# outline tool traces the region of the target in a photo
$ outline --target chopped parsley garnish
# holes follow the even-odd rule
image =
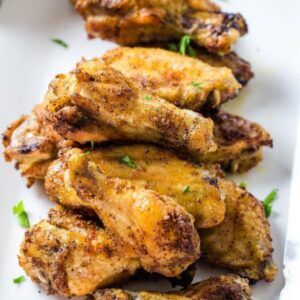
[[[192,85],[193,86],[197,88],[198,89],[200,89],[202,85],[202,83],[198,82],[193,82]]]
[[[20,201],[18,204],[13,207],[13,214],[17,216],[18,220],[19,223],[21,227],[25,228],[29,228],[30,226],[30,224],[27,213],[26,212],[24,209],[23,201]]]
[[[182,37],[180,41],[179,48],[179,52],[184,55],[186,55],[187,51],[187,49],[190,45],[190,43],[193,38],[188,35],[186,35]]]
[[[189,192],[190,192],[190,187],[189,186],[185,186],[182,190],[182,193],[185,194]]]
[[[124,164],[132,168],[136,168],[136,165],[134,161],[130,156],[126,155],[123,156],[118,158],[118,161],[122,164]]]
[[[191,57],[197,57],[198,53],[197,52],[191,45],[191,40],[195,39],[194,38],[188,35],[184,35],[180,40],[178,45],[174,43],[169,43],[168,46],[169,50],[180,53],[183,55],[187,55]]]
[[[95,142],[94,141],[90,141],[91,149],[92,152],[94,149]]]
[[[269,217],[271,215],[272,211],[272,203],[274,202],[278,195],[278,189],[275,189],[271,191],[262,202],[264,207],[266,216]]]
[[[240,181],[239,187],[245,189],[247,187],[247,183],[243,181],[241,183]]]
[[[21,277],[14,278],[13,281],[14,284],[19,284],[25,281],[26,280],[25,276],[19,276]]]
[[[144,98],[145,100],[150,101],[152,100],[152,96],[148,95],[147,94]]]
[[[54,38],[50,40],[52,41],[52,42],[65,48],[68,48],[68,44],[64,41],[60,39],[56,39]]]

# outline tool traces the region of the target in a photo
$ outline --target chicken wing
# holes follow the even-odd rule
[[[143,300],[251,300],[252,293],[247,281],[246,280],[234,275],[228,275],[226,276],[221,276],[210,278],[195,284],[186,289],[176,292],[165,293],[151,292],[136,292],[113,289],[106,289],[97,291],[94,295],[87,298],[86,300],[132,300],[136,299]]]
[[[96,125],[98,137],[94,142],[117,139],[136,140],[147,141],[161,144],[187,152],[196,157],[203,153],[215,150],[216,146],[213,139],[213,122],[192,111],[180,109],[155,95],[150,95],[147,91],[136,85],[117,71],[107,66],[99,58],[88,61],[83,61],[77,65],[76,70],[69,74],[58,76],[51,84],[45,102],[55,130],[65,138],[75,142],[85,143],[90,141],[90,134],[86,136],[75,134],[71,127],[83,125],[88,122]]]
[[[185,56],[169,51],[157,48],[135,48],[121,47],[107,52],[103,57],[106,64],[119,71],[124,75],[148,90],[152,93],[182,108],[186,108],[195,111],[199,111],[203,105],[214,108],[228,100],[236,96],[241,87],[235,79],[230,69],[219,67],[213,67],[197,59]]]
[[[76,0],[75,5],[78,12],[82,15],[85,20],[86,30],[90,38],[99,37],[105,39],[111,40],[123,45],[134,45],[147,42],[156,41],[167,41],[175,39],[185,35],[189,35],[194,39],[196,43],[212,52],[227,53],[236,41],[247,32],[247,26],[243,17],[239,14],[234,14],[222,13],[216,5],[207,0],[191,1],[181,0],[176,1],[168,0],[163,1],[153,0],[145,0],[141,1],[135,0],[130,1],[122,0],[117,1],[89,0]]]
[[[16,160],[16,166],[20,171],[22,175],[28,178],[28,185],[30,185],[34,179],[43,179],[50,163],[57,155],[57,146],[63,139],[53,130],[51,125],[47,123],[44,116],[45,112],[43,105],[37,105],[30,115],[21,117],[10,126],[3,135],[3,144],[5,148],[4,153],[5,159],[8,161]]]
[[[223,221],[225,213],[225,207],[214,172],[210,172],[207,168],[196,167],[192,164],[178,158],[177,156],[170,152],[151,145],[131,145],[127,146],[111,146],[98,148],[87,154],[89,161],[97,165],[104,175],[110,177],[115,177],[128,180],[132,182],[141,184],[147,189],[151,189],[160,194],[172,197],[192,215],[195,219],[195,224],[198,229],[212,227],[219,224]],[[124,164],[119,158],[129,157],[134,165],[134,167]]]
[[[73,211],[58,206],[50,210],[48,220],[44,220],[34,226],[26,232],[25,237],[20,249],[19,262],[22,267],[30,278],[35,282],[42,285],[50,294],[58,294],[68,297],[75,296],[83,296],[92,293],[98,288],[107,287],[133,275],[140,266],[139,260],[128,246],[109,232],[96,223],[88,220]]]
[[[173,277],[181,273],[199,257],[199,237],[195,228],[193,217],[172,198],[158,193],[150,189],[145,188],[143,184],[123,179],[106,176],[98,165],[89,159],[89,154],[79,149],[74,148],[61,155],[61,159],[54,162],[49,168],[45,183],[46,190],[53,201],[69,207],[87,209],[97,214],[107,228],[129,245],[139,258],[144,269],[150,272],[156,272],[169,277]]]
[[[265,216],[263,205],[249,193],[243,189],[236,187],[232,182],[225,180],[219,180],[220,187],[225,196],[226,214],[223,223],[213,228],[200,231],[201,239],[201,248],[204,260],[214,266],[224,267],[236,272],[239,274],[248,278],[253,282],[263,279],[269,282],[273,280],[277,272],[277,268],[272,259],[272,248],[269,224]]]

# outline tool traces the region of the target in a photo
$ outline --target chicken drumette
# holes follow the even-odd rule
[[[130,1],[124,0],[115,1],[91,0],[76,0],[73,1],[77,10],[84,18],[86,22],[86,27],[89,37],[99,37],[105,39],[111,40],[123,45],[134,45],[147,42],[167,41],[177,39],[184,35],[189,35],[194,39],[196,43],[212,52],[227,53],[239,37],[247,33],[247,26],[243,17],[239,14],[231,14],[221,12],[218,6],[207,0],[180,0],[176,1],[168,0],[163,1],[153,0],[134,0]]]

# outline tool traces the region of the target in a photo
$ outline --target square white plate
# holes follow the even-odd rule
[[[259,166],[248,173],[236,178],[237,182],[246,181],[251,192],[261,199],[274,188],[279,188],[279,197],[274,206],[274,211],[270,219],[274,241],[275,259],[279,266],[279,274],[272,284],[261,282],[254,286],[255,299],[268,300],[278,299],[285,282],[283,275],[283,266],[290,198],[290,194],[297,136],[297,123],[299,116],[299,99],[300,71],[299,48],[300,24],[299,20],[300,2],[296,0],[238,0],[230,0],[222,4],[225,10],[232,12],[241,12],[248,21],[250,33],[239,41],[236,49],[240,55],[251,62],[256,75],[254,80],[243,90],[239,98],[226,105],[226,109],[260,123],[272,133],[274,140],[274,150],[265,149],[265,159]],[[83,22],[66,0],[4,0],[0,9],[0,67],[1,107],[0,132],[4,131],[6,126],[22,114],[29,113],[34,105],[42,100],[50,81],[57,73],[69,71],[82,56],[89,58],[102,55],[107,49],[117,46],[111,43],[98,40],[88,41],[83,26]],[[0,222],[0,299],[28,299],[33,300],[60,299],[54,296],[48,296],[28,279],[18,287],[12,283],[12,279],[25,273],[18,265],[16,257],[24,232],[18,225],[12,213],[12,205],[23,199],[32,224],[45,217],[48,210],[52,205],[46,196],[41,185],[36,185],[30,189],[26,189],[24,181],[13,168],[12,164],[6,164],[1,156],[0,167],[0,197],[1,201]],[[286,253],[294,254],[285,257],[287,264],[288,283],[284,300],[296,300],[291,288],[296,281],[296,270],[291,267],[300,250],[295,240],[298,232],[294,230],[290,235],[294,248]],[[197,280],[222,271],[199,265]],[[52,37],[65,40],[69,45],[69,49],[65,49],[51,42]],[[158,287],[163,290],[171,288],[167,283],[149,283],[147,287]],[[294,184],[293,195],[299,195],[299,184]],[[294,170],[294,179],[299,181],[299,171]],[[145,284],[135,283],[134,288],[141,288]],[[300,212],[298,207],[298,215],[292,219],[296,222]],[[291,223],[289,228],[295,228],[295,223]],[[297,203],[291,209],[295,213]],[[298,170],[300,162],[298,157]]]

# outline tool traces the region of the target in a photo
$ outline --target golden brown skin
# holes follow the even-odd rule
[[[117,283],[121,280],[132,276],[140,266],[138,258],[134,254],[128,246],[109,232],[100,227],[96,222],[88,221],[78,214],[61,206],[57,206],[50,210],[48,220],[44,220],[35,225],[26,232],[25,237],[20,249],[19,262],[22,267],[30,278],[35,282],[42,285],[49,293],[62,295],[67,297],[74,296],[83,296],[92,293],[98,288],[102,288]]]
[[[105,39],[111,40],[123,45],[134,45],[142,43],[157,41],[167,41],[175,39],[185,35],[189,35],[194,38],[195,42],[212,52],[225,53],[229,52],[232,46],[239,38],[247,32],[247,26],[243,17],[239,14],[230,14],[220,12],[219,7],[207,0],[190,1],[182,0],[175,1],[169,0],[159,1],[161,0],[120,0],[116,1],[108,0],[77,0],[75,6],[78,12],[82,15],[85,20],[86,31],[91,38],[99,37]]]
[[[149,272],[156,272],[169,277],[175,277],[181,273],[199,257],[199,237],[195,228],[193,217],[172,198],[146,188],[143,184],[123,179],[106,176],[95,162],[89,159],[89,154],[79,149],[73,148],[65,153],[49,167],[45,182],[46,189],[52,200],[68,207],[86,209],[95,212],[103,222],[104,226],[129,245],[139,258],[143,268]]]
[[[219,67],[213,67],[205,63],[200,60],[169,51],[157,48],[136,48],[120,47],[107,52],[103,57],[106,64],[119,71],[124,75],[149,90],[151,94],[155,94],[160,97],[182,108],[186,108],[195,111],[199,111],[203,105],[214,108],[236,96],[241,87],[235,79],[230,69]]]
[[[178,158],[177,156],[170,152],[151,145],[131,145],[127,146],[111,146],[98,148],[92,151],[87,155],[89,160],[98,166],[102,173],[109,177],[115,177],[128,180],[132,182],[142,184],[146,188],[151,189],[160,194],[169,196],[175,199],[177,203],[184,207],[195,219],[195,224],[198,229],[203,228],[207,228],[215,226],[223,221],[225,213],[225,206],[214,173],[203,167],[197,166]],[[124,157],[126,154],[133,160],[136,167],[133,168],[125,164],[120,163],[120,157]],[[188,191],[184,190],[188,187]]]
[[[269,282],[274,280],[277,272],[277,268],[272,258],[273,249],[271,244],[272,240],[270,234],[270,226],[265,216],[265,212],[262,203],[245,190],[237,187],[234,183],[226,180],[219,180],[219,185],[225,196],[226,214],[223,223],[213,228],[200,231],[201,239],[201,248],[204,260],[213,266],[224,267],[236,272],[241,275],[248,278],[253,282],[263,279]]]
[[[251,300],[252,293],[247,281],[235,275],[227,275],[223,276],[213,277],[192,285],[186,289],[176,292],[165,293],[153,292],[137,292],[112,289],[106,289],[97,291],[94,295],[87,298],[86,300],[162,300]]]
[[[254,76],[250,63],[238,56],[235,52],[231,52],[225,55],[220,56],[209,52],[203,48],[197,47],[197,58],[201,61],[212,66],[217,67],[225,67],[231,69],[232,72],[237,81],[243,86],[246,86],[247,84]]]
[[[45,112],[42,104],[35,107],[30,115],[20,117],[18,120],[11,124],[3,135],[3,144],[5,148],[4,153],[5,159],[8,161],[16,160],[16,166],[20,171],[22,175],[28,178],[28,185],[30,185],[34,179],[43,179],[50,163],[57,155],[57,145],[62,142],[62,138],[53,130],[51,125],[45,119]]]
[[[98,142],[117,139],[140,141],[149,141],[187,152],[196,157],[203,153],[215,150],[216,146],[213,140],[213,122],[190,110],[180,109],[168,102],[154,95],[150,95],[151,99],[149,102],[149,93],[125,77],[119,72],[107,66],[99,58],[88,61],[82,61],[71,74],[58,76],[51,84],[45,100],[50,117],[54,127],[63,137],[75,142],[84,143],[91,141],[90,136],[79,135],[69,128],[67,122],[73,122],[73,127],[83,125],[91,119],[96,121],[98,137],[93,141]]]
[[[245,172],[257,165],[262,159],[262,153],[261,148],[264,146],[273,147],[273,142],[269,133],[263,128],[259,124],[251,122],[241,117],[221,111],[217,112],[217,113],[210,115],[215,125],[214,137],[218,146],[216,151],[204,154],[201,160],[207,163],[219,163],[222,167],[225,170],[232,173],[240,173]]]

